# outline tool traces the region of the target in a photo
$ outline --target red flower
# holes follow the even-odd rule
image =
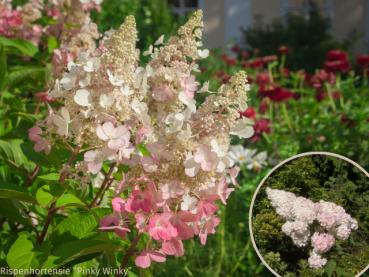
[[[269,99],[273,101],[280,102],[289,98],[291,98],[294,96],[293,93],[287,90],[283,90],[281,86],[274,84],[272,85],[265,85],[259,88],[258,93],[258,97],[261,99],[268,97]]]
[[[321,70],[311,78],[311,83],[313,83],[313,87],[319,88],[324,86],[324,83],[329,83],[331,87],[331,85],[335,82],[335,74],[331,72],[328,73],[328,72],[324,70]]]
[[[205,72],[209,70],[205,67],[200,67],[200,71],[203,72]]]
[[[231,51],[236,52],[240,52],[241,50],[239,46],[233,46],[231,49]]]
[[[279,58],[275,55],[271,56],[267,56],[263,57],[263,62],[265,63],[269,63],[277,60]]]
[[[277,51],[279,55],[280,54],[286,54],[290,53],[290,49],[286,46],[282,46],[280,47],[279,47]]]
[[[228,66],[232,65],[236,65],[237,64],[237,60],[234,58],[228,58],[225,60]]]
[[[328,97],[328,93],[326,92],[321,91],[323,90],[318,90],[316,94],[315,99],[320,102],[321,101],[327,98]],[[336,92],[332,92],[332,96],[335,100],[336,99],[340,98],[340,93],[335,91]]]
[[[348,61],[332,61],[330,62],[328,61],[324,63],[324,67],[327,72],[331,72],[335,73],[339,71],[342,72],[347,72],[350,68],[350,63],[349,65]]]
[[[240,117],[245,117],[253,119],[257,118],[256,117],[256,113],[253,107],[249,107],[245,110],[247,111],[242,112],[238,112],[240,113]]]
[[[305,80],[310,86],[312,82],[312,75],[308,73],[305,73]]]
[[[347,117],[345,113],[342,113],[341,121],[340,123],[341,125],[345,125],[345,123],[347,128],[348,128],[356,126],[358,124],[355,121]]]
[[[215,70],[214,75],[219,78],[222,77],[225,73],[225,72],[223,69],[222,71],[218,71],[220,72],[216,71]]]
[[[249,58],[249,54],[245,52],[243,52],[239,55],[241,55],[241,57],[246,59]]]
[[[260,53],[260,49],[256,48],[255,48],[251,51],[254,51],[252,52],[256,54]]]
[[[279,72],[281,74],[287,76],[285,77],[290,77],[290,70],[286,68],[282,68],[284,69],[280,69]]]
[[[348,61],[346,53],[341,50],[332,50],[327,53],[326,59],[326,63],[325,61],[324,66],[327,72],[333,72],[335,73],[339,71],[342,72],[346,72],[350,69],[350,65]]]
[[[357,60],[357,64],[363,67],[365,67],[369,65],[369,55],[359,55]]]
[[[250,139],[253,143],[257,142],[263,137],[262,134],[264,131],[267,135],[268,134],[270,133],[269,120],[267,119],[260,119],[253,124],[253,127],[255,132],[254,134]]]
[[[257,76],[255,82],[257,85],[262,86],[270,83],[269,73],[260,72]]]
[[[226,60],[228,57],[228,55],[224,53],[222,54],[220,54],[219,57],[224,60]]]
[[[253,80],[249,74],[247,77],[247,84],[252,84],[253,82]]]
[[[223,76],[222,83],[224,84],[228,82],[231,78],[231,76],[225,76],[224,78]]]
[[[259,113],[263,115],[264,115],[269,108],[269,104],[266,102],[261,102],[259,106]]]
[[[347,61],[347,56],[345,52],[341,50],[332,50],[328,52],[326,57],[326,61]]]
[[[256,58],[251,61],[246,62],[242,62],[241,65],[242,67],[246,67],[256,69],[262,69],[263,67],[263,60],[260,58]]]

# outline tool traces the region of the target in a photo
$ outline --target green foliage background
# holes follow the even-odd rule
[[[358,168],[352,164],[342,159],[326,155],[309,155],[289,161],[275,170],[268,178],[260,188],[256,197],[252,213],[253,217],[252,227],[255,241],[260,251],[266,259],[273,263],[270,252],[279,253],[281,261],[289,265],[281,271],[279,266],[275,266],[275,270],[281,274],[293,273],[297,276],[305,276],[299,271],[303,270],[298,266],[300,260],[307,260],[309,252],[309,247],[299,248],[294,245],[291,239],[282,233],[281,228],[284,222],[271,205],[265,191],[267,187],[274,189],[289,191],[299,196],[305,197],[315,202],[321,200],[333,202],[344,207],[346,212],[359,221],[359,229],[352,232],[349,240],[336,240],[336,245],[329,253],[330,258],[334,259],[338,267],[346,267],[346,273],[357,274],[369,264],[369,240],[368,231],[369,223],[368,219],[369,205],[369,178]],[[309,271],[309,276],[328,276]]]

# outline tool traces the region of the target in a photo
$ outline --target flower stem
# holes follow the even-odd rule
[[[330,102],[332,106],[333,111],[337,111],[335,110],[337,109],[335,104],[334,101],[332,94],[331,88],[330,87],[328,83],[325,84],[327,89],[330,101]]]
[[[367,74],[367,67],[366,65],[363,69],[363,87],[367,87],[368,83]]]
[[[95,197],[91,203],[89,207],[92,208],[96,203],[98,199],[104,190],[105,187],[109,180],[109,178],[113,171],[116,165],[116,163],[113,163],[110,168],[109,172],[107,173],[103,182],[98,192]]]
[[[341,83],[341,75],[339,72],[336,79],[336,87],[339,94],[340,92],[340,105],[343,109],[344,104],[344,101],[343,96],[341,90],[340,81]]]
[[[56,201],[52,203],[45,221],[45,224],[41,234],[37,242],[40,245],[42,245],[42,243],[45,237],[49,226],[53,215],[56,210],[56,205],[57,201]],[[73,162],[74,158],[75,158],[79,151],[80,147],[78,144],[73,151],[67,163],[67,166],[70,166]],[[63,172],[61,174],[58,182],[61,184],[63,184],[65,180],[67,173],[68,168],[65,168],[67,169]]]
[[[283,102],[281,105],[282,105],[283,112],[289,128],[292,135],[296,140],[297,138],[293,128],[290,118],[287,111],[286,106]]]
[[[141,234],[138,230],[137,233],[130,247],[126,253],[126,254],[120,266],[120,270],[118,271],[124,271],[125,268],[129,260],[133,254],[134,252],[134,250],[138,243],[142,233]],[[116,277],[121,277],[122,274],[117,273]]]

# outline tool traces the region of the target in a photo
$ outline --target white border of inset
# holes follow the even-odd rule
[[[254,249],[265,266],[275,275],[279,277],[282,277],[274,271],[265,261],[259,251],[254,240],[252,228],[252,212],[255,199],[260,188],[268,177],[278,168],[289,161],[300,157],[312,155],[325,155],[337,157],[347,161],[354,165],[358,168],[365,174],[369,177],[369,173],[365,171],[362,167],[353,161],[343,156],[337,154],[326,152],[307,152],[305,153],[296,155],[292,157],[285,160],[277,165],[266,175],[258,186],[255,192],[251,203],[249,217],[249,223],[250,235]],[[369,264],[364,270],[357,275],[355,276],[357,277],[361,276],[365,271],[369,269]]]

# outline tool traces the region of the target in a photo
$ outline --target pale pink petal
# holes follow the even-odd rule
[[[29,130],[29,138],[34,142],[38,142],[42,141],[43,138],[42,138],[38,135],[42,133],[42,129],[39,127],[35,126],[30,129]]]
[[[151,266],[151,262],[150,257],[148,252],[144,252],[140,254],[140,255],[136,257],[135,262],[136,266],[143,268],[147,268]]]
[[[113,209],[118,212],[124,212],[125,210],[125,200],[119,197],[115,197],[112,201]]]
[[[196,152],[194,156],[194,160],[196,163],[200,163],[203,162],[205,157],[204,156],[202,153],[197,152],[197,154]]]
[[[134,212],[139,210],[141,205],[141,200],[138,198],[133,198],[132,202],[131,203],[131,210]]]
[[[101,170],[103,164],[104,163],[100,160],[96,161],[93,161],[89,163],[88,164],[88,169],[91,173],[96,174]]]
[[[150,257],[153,261],[160,262],[165,262],[166,258],[165,254],[162,253],[158,251],[153,250],[149,250],[151,251],[148,251]]]
[[[181,239],[188,239],[193,237],[194,235],[193,229],[185,223],[181,221],[178,221],[176,227],[177,227],[178,235]]]
[[[127,234],[125,233],[130,232],[131,232],[131,230],[127,228],[122,227],[118,227],[114,230],[117,235],[122,238],[125,239],[127,238]]]
[[[163,213],[162,212],[160,222],[162,226],[166,226],[169,222],[169,221],[173,215],[175,213],[172,211],[168,211]]]
[[[128,131],[128,126],[124,125],[118,127],[113,130],[113,138],[120,138],[125,135]]]
[[[108,227],[110,225],[114,222],[114,224],[117,223],[117,219],[115,215],[111,214],[106,216],[102,219],[101,220],[99,224],[102,227]],[[118,219],[118,224],[115,225],[118,225],[119,224],[119,220]]]
[[[166,227],[162,226],[161,225],[158,229],[158,233],[159,237],[165,240],[170,240],[172,238],[171,233]]]
[[[213,162],[209,161],[205,161],[205,160],[201,162],[201,167],[203,171],[207,171],[207,172],[212,170],[213,164]]]
[[[100,125],[98,125],[96,129],[96,134],[100,139],[104,140],[108,140],[109,138],[104,132],[102,126]]]
[[[177,218],[184,222],[192,222],[196,220],[196,215],[195,215],[188,211],[181,211],[177,213]]]
[[[113,123],[111,122],[108,122],[104,123],[102,127],[104,132],[107,136],[111,136],[113,135],[114,127]]]
[[[184,255],[183,242],[175,238],[173,238],[170,240],[164,241],[162,245],[162,249],[165,254],[170,255],[174,255],[175,257],[179,257]]]
[[[111,149],[116,149],[123,148],[125,146],[126,142],[124,139],[120,138],[121,139],[113,139],[108,142],[108,147]]]

